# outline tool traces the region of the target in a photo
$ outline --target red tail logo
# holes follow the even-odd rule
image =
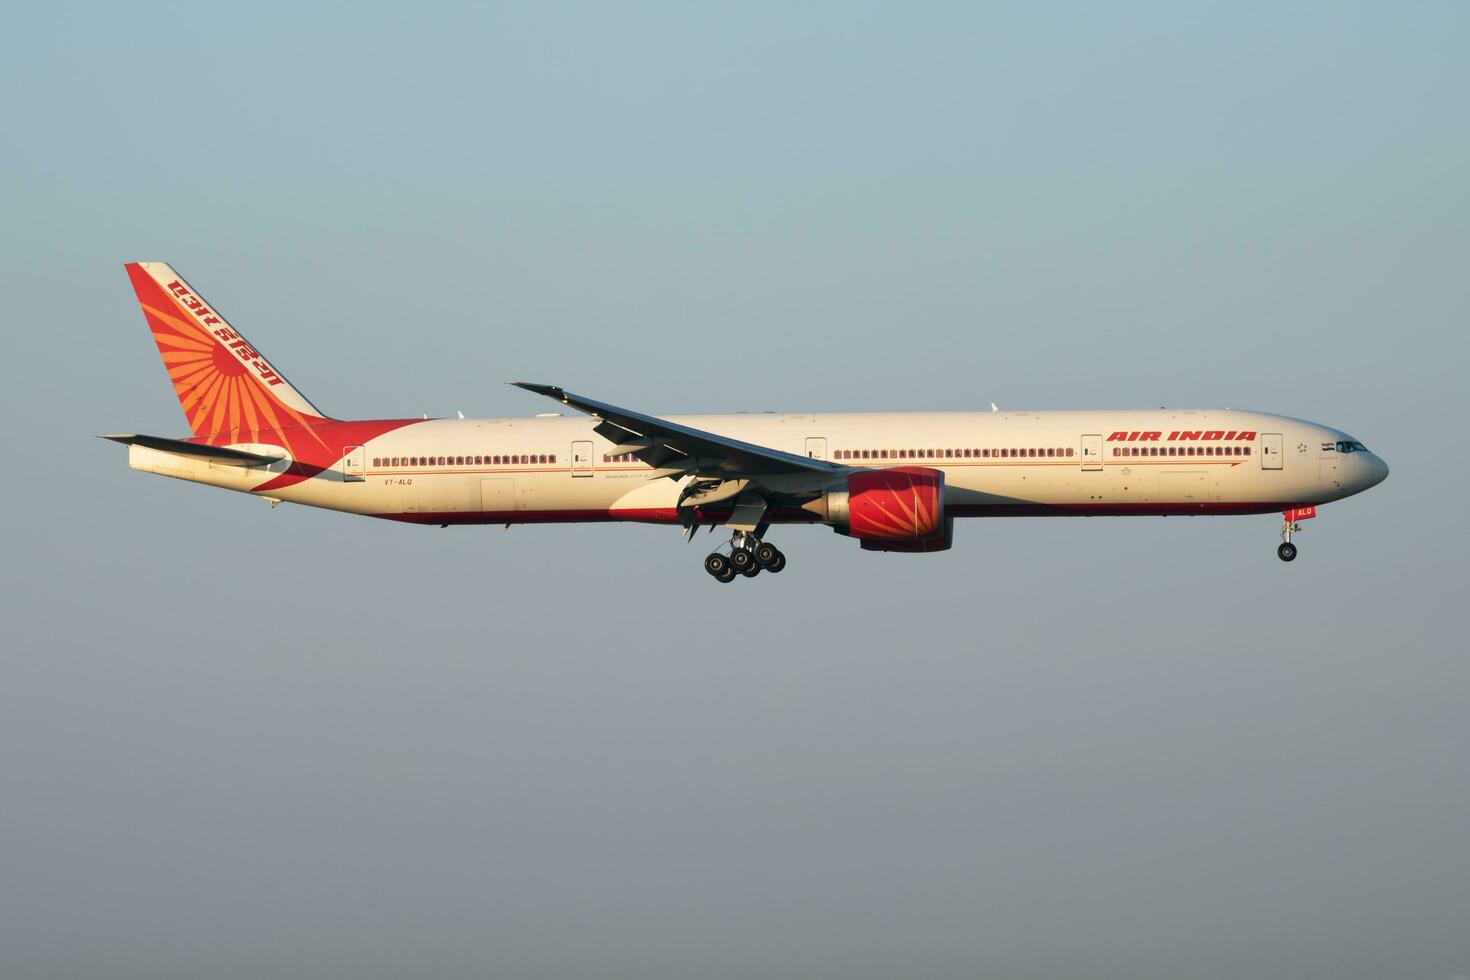
[[[192,432],[197,436],[224,435],[291,428],[322,421],[323,416],[272,367],[268,360],[163,263],[130,263],[126,268]]]

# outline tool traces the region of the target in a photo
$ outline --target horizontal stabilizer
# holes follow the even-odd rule
[[[204,459],[217,464],[244,467],[268,466],[283,459],[283,455],[265,455],[221,447],[217,447],[168,438],[136,434],[106,434],[99,437],[131,446],[135,445],[154,450]]]

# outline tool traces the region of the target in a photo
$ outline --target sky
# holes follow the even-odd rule
[[[1458,978],[1470,975],[1470,744],[1464,426],[1470,270],[1470,15],[1462,4],[156,5],[18,3],[0,9],[0,270],[7,488],[0,514],[0,975],[20,977],[1130,977]],[[1291,566],[1276,560],[1276,517],[974,520],[961,523],[949,553],[873,555],[820,527],[779,529],[787,571],[720,587],[675,529],[631,525],[424,529],[281,505],[132,472],[102,432],[187,432],[121,264],[169,260],[317,404],[336,417],[533,415],[547,406],[503,380],[539,380],[651,413],[1237,406],[1339,426],[1390,462],[1389,481],[1306,522]]]

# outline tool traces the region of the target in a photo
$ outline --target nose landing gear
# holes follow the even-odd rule
[[[1278,558],[1284,562],[1291,562],[1297,557],[1298,549],[1292,542],[1292,534],[1301,530],[1299,521],[1315,517],[1315,506],[1304,506],[1283,511],[1282,542],[1277,549]]]
[[[730,552],[728,556],[717,551],[707,556],[704,562],[705,570],[723,584],[741,575],[752,578],[764,571],[778,573],[786,567],[785,555],[773,545],[762,541],[750,532],[736,531],[729,542]]]

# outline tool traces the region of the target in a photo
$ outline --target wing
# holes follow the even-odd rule
[[[676,477],[688,474],[735,479],[794,474],[828,476],[849,469],[841,464],[806,457],[734,439],[628,410],[573,394],[555,386],[511,381],[512,385],[549,397],[601,420],[594,430],[624,452],[633,454],[666,476]]]

